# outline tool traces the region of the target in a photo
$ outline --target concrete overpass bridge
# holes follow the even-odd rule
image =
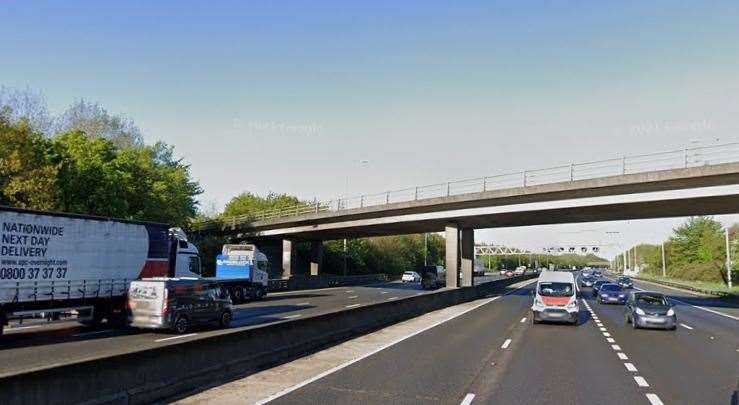
[[[407,197],[398,201],[398,191],[327,202],[317,202],[265,213],[197,224],[194,229],[198,234],[228,236],[235,240],[254,241],[280,261],[284,277],[294,274],[294,255],[296,242],[311,241],[310,274],[319,274],[322,260],[322,241],[338,239],[433,232],[444,232],[446,237],[446,266],[449,273],[462,272],[462,286],[471,286],[474,263],[474,229],[536,225],[739,213],[739,188],[719,187],[739,184],[739,143],[721,145],[562,166],[555,168],[488,177],[403,190]],[[447,277],[448,287],[457,287],[457,277]],[[509,182],[514,174],[519,184]]]

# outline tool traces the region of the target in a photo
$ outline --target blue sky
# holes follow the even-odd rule
[[[348,177],[350,194],[356,194],[599,158],[739,139],[739,6],[734,2],[428,2],[111,2],[8,1],[0,9],[0,84],[43,91],[52,111],[58,111],[82,96],[133,118],[150,142],[161,139],[176,146],[206,190],[202,202],[221,206],[240,191],[287,192],[308,199],[329,199],[343,194]]]

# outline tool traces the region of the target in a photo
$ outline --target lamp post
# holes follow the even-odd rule
[[[665,244],[666,243],[662,242],[661,247],[662,268],[662,274],[663,278],[666,277],[666,263]]]
[[[348,251],[347,238],[344,238],[343,243],[343,273],[346,277],[348,270]],[[343,209],[347,209],[348,207],[349,180],[349,175],[347,174],[345,184],[344,205]],[[369,160],[363,159],[359,161],[360,166],[369,163]]]
[[[725,231],[726,256],[727,279],[729,289],[733,288],[732,287],[732,273],[731,271],[732,265],[731,261],[730,242],[729,228],[726,228]]]

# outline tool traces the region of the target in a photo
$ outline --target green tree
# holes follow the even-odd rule
[[[11,110],[5,106],[0,112],[0,204],[35,209],[55,209],[58,192],[57,183],[57,168],[53,161],[53,151],[50,144],[41,133],[34,132],[28,121],[23,119],[11,124]]]
[[[263,197],[250,192],[245,192],[233,198],[226,205],[222,216],[225,217],[254,214],[261,211],[292,207],[301,204],[301,201],[296,197],[285,194],[269,193]]]

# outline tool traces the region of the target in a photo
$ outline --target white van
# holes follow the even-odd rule
[[[533,316],[532,320],[534,324],[544,321],[566,322],[577,326],[579,312],[578,291],[573,273],[567,272],[545,271],[540,274],[537,282],[534,301],[532,307]]]

